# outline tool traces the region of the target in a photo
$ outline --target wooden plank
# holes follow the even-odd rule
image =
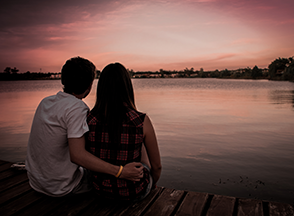
[[[154,202],[144,215],[149,216],[155,216],[153,215],[159,216],[163,215],[166,216],[171,215],[179,203],[179,202],[184,194],[184,191],[169,189],[168,187],[166,190],[165,188],[158,198],[155,203]]]
[[[86,215],[101,215],[105,216],[110,215],[138,215],[136,214],[140,212],[140,213],[144,211],[147,206],[149,205],[152,200],[162,189],[163,188],[157,188],[159,189],[152,190],[150,195],[140,202],[139,203],[141,204],[133,204],[129,202],[120,201],[112,200],[106,200],[100,197],[96,200],[94,205],[90,206],[86,211],[82,213],[83,216]]]
[[[188,193],[184,199],[180,207],[176,213],[175,216],[192,216],[190,215],[197,216],[201,216],[203,210],[208,198],[208,194],[207,193],[189,192]]]
[[[15,176],[14,176],[10,178],[8,178],[4,180],[0,183],[0,192],[1,192],[10,188],[26,181],[28,181],[27,174],[26,172],[19,175]]]
[[[288,204],[280,203],[270,202],[269,205],[269,216],[293,216],[294,214],[293,208],[292,206]]]
[[[133,215],[145,215],[150,216],[159,215],[171,215],[175,213],[176,216],[195,215],[204,215],[207,209],[207,216],[222,215],[229,216],[235,213],[239,216],[262,216],[265,214],[272,216],[289,215],[294,216],[293,206],[281,203],[270,202],[263,213],[263,204],[261,200],[239,199],[234,213],[236,198],[218,195],[214,195],[210,203],[209,195],[204,193],[190,192],[184,197],[184,191],[170,189],[158,188],[152,191],[150,195],[140,202],[133,204],[105,200],[94,195],[88,194],[71,197],[55,198],[49,197],[33,191],[29,185],[28,180],[26,175],[26,171],[20,171],[9,168],[11,163],[0,160],[0,211],[1,215],[94,215],[116,215],[120,216]]]
[[[263,209],[262,201],[249,199],[240,199],[238,202],[238,211],[237,216],[264,216]]]
[[[7,163],[9,162],[5,161],[0,160],[0,165],[2,165],[6,163]]]
[[[131,215],[134,216],[138,216],[142,214],[148,207],[157,197],[161,192],[163,189],[162,187],[158,187],[158,188],[152,190],[148,196],[146,198],[139,202],[131,205],[127,208],[123,208],[116,210],[118,211],[113,213],[113,214],[119,216],[127,216]]]
[[[6,215],[8,216],[16,213],[40,199],[45,196],[45,195],[38,193],[34,191],[29,191],[31,192],[27,193],[19,198],[16,199],[9,203],[5,205],[0,208],[1,215]]]
[[[37,202],[36,202],[32,205],[29,206],[21,211],[20,211],[13,215],[29,216],[36,215],[45,215],[50,213],[54,211],[59,207],[62,207],[63,203],[66,199],[66,197],[56,198],[58,197],[51,197],[43,195]]]
[[[108,200],[110,201],[105,202],[107,203],[103,202],[101,203],[98,208],[95,208],[94,211],[92,211],[90,215],[102,215],[104,216],[113,215],[112,212],[113,211],[115,211],[118,207],[118,206],[122,205],[120,203],[120,201],[115,200],[117,201],[110,200],[112,201]],[[127,207],[131,204],[129,203],[127,203],[126,202],[125,207]]]
[[[28,182],[24,182],[26,183],[21,184],[16,187],[14,187],[1,193],[0,200],[0,205],[1,205],[6,202],[10,201],[12,199],[16,198],[18,196],[31,190],[33,190],[30,186]]]
[[[9,162],[5,163],[4,163],[0,165],[0,172],[10,169],[10,168],[13,163],[7,163]]]
[[[76,195],[68,198],[64,203],[63,202],[62,208],[59,208],[54,211],[50,212],[52,213],[47,216],[64,215],[68,215],[72,216],[79,215],[84,215],[80,213],[88,207],[93,205],[92,203],[98,198],[91,193],[86,193],[84,194]]]
[[[217,195],[215,195],[212,200],[207,213],[207,216],[229,216],[233,215],[234,207],[235,202],[236,198],[232,197]]]
[[[18,175],[24,173],[26,173],[26,170],[20,170],[12,169],[8,169],[0,173],[0,180],[3,180],[10,177]]]
[[[96,198],[85,212],[84,210],[81,215],[86,216],[98,215],[102,215],[104,216],[109,214],[113,209],[117,207],[118,203],[116,200],[116,202],[112,200],[104,199],[98,196]]]

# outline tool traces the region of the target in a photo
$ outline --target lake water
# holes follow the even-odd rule
[[[149,115],[154,125],[158,139],[162,160],[163,169],[161,178],[158,185],[172,188],[241,197],[283,202],[294,204],[294,83],[262,80],[191,79],[133,79],[137,109]],[[42,98],[57,93],[62,87],[59,80],[49,80],[45,81],[0,81],[0,159],[8,161],[24,161],[26,154],[26,148],[31,124],[35,110]],[[84,100],[91,109],[95,104],[96,79],[91,94]]]

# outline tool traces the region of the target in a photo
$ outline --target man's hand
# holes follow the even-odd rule
[[[119,178],[125,179],[133,181],[140,181],[140,180],[143,176],[143,165],[139,162],[133,162],[125,165],[122,171],[122,173]]]

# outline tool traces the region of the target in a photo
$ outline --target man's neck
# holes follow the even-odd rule
[[[78,94],[72,93],[72,95],[79,99],[83,99],[84,98],[84,94]]]
[[[83,99],[83,98],[87,97],[91,90],[92,86],[92,84],[91,84],[86,91],[81,94],[80,94],[71,93],[72,95],[79,99]]]

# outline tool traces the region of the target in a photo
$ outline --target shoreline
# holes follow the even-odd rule
[[[241,77],[237,78],[227,77],[133,77],[130,79],[219,79],[238,80],[258,80],[277,81],[285,81],[294,82],[294,80],[286,80],[279,78],[272,79],[266,78],[251,78]],[[61,78],[35,78],[33,79],[0,79],[0,81],[23,81],[30,80],[34,81],[41,80],[61,80]],[[100,78],[96,78],[94,79],[98,79]]]

